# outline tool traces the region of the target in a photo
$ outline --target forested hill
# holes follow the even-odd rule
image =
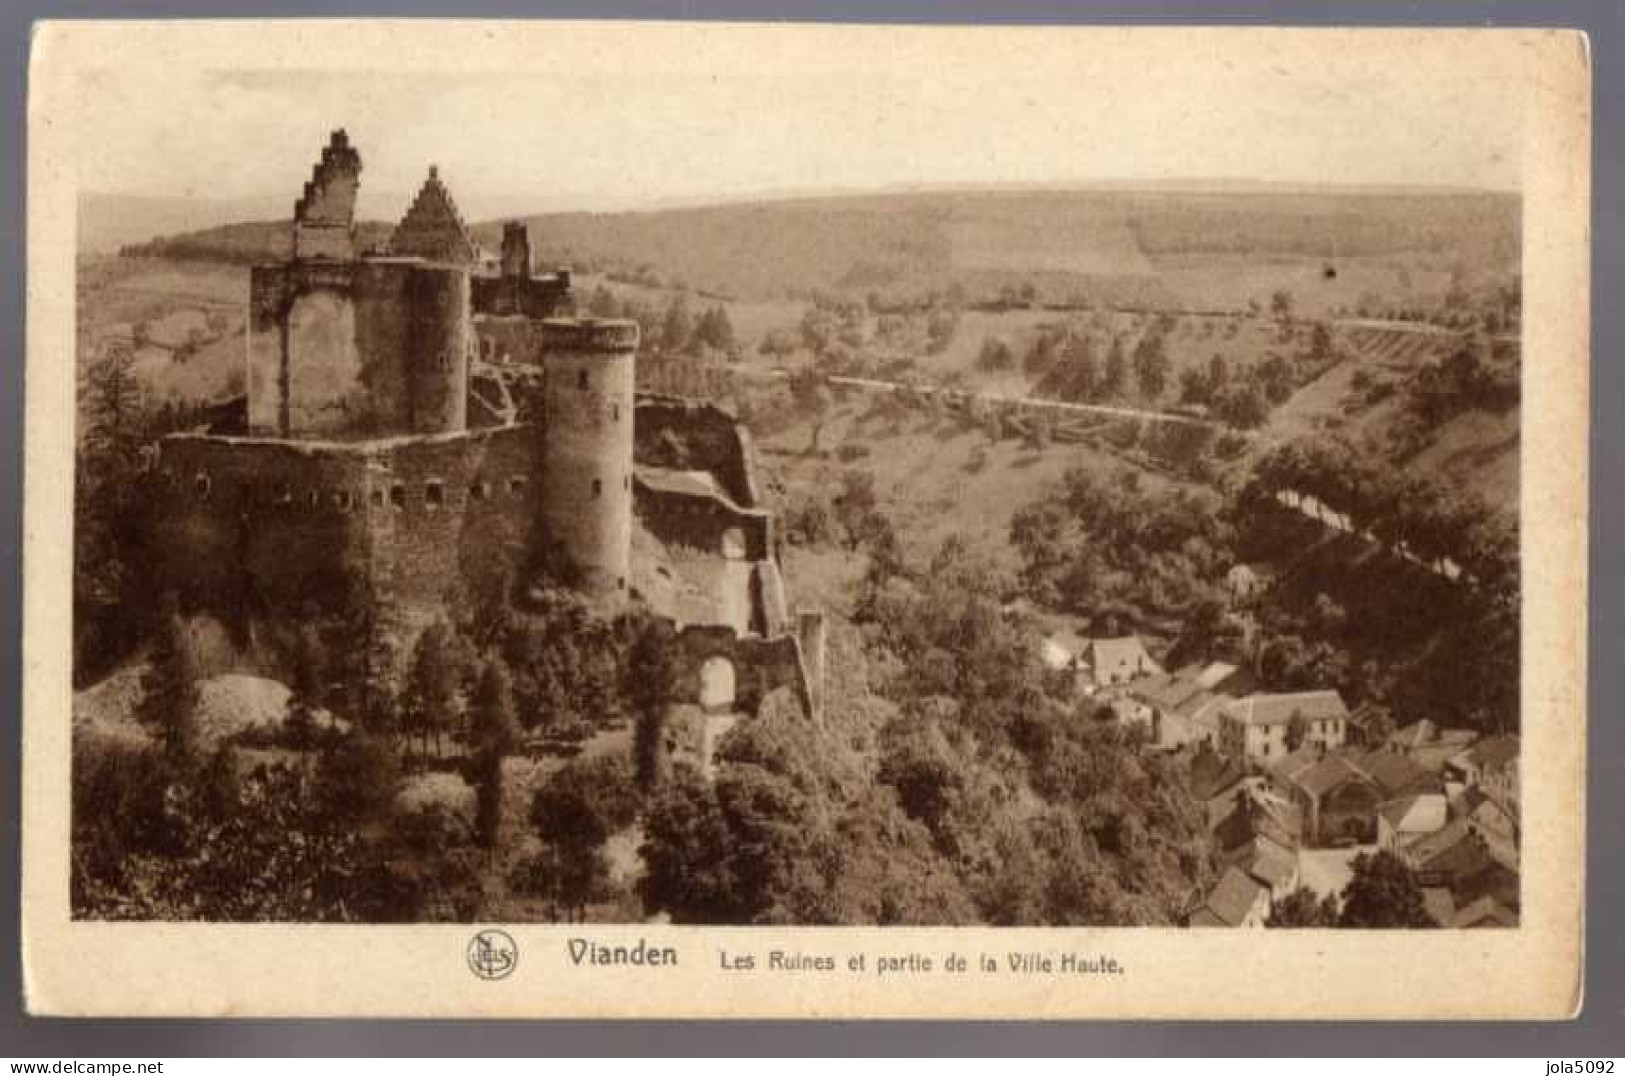
[[[975,292],[1031,282],[1045,299],[1170,303],[1170,295],[1157,289],[1160,277],[1190,269],[1193,261],[1260,255],[1308,259],[1329,265],[1419,255],[1443,264],[1510,265],[1518,258],[1519,204],[1516,195],[1472,192],[1416,193],[1313,191],[1041,190],[874,194],[618,213],[555,213],[526,217],[539,261],[741,298],[804,297],[818,290],[923,292],[960,285]],[[251,261],[279,256],[288,240],[284,224],[233,224],[151,241],[126,251],[161,256]],[[480,241],[493,249],[500,239],[500,221],[473,227]],[[363,243],[383,241],[388,225],[363,223]]]

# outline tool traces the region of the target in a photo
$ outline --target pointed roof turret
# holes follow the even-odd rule
[[[478,259],[478,250],[449,192],[439,176],[437,165],[430,165],[427,179],[399,224],[390,242],[391,253],[460,265],[471,265]]]

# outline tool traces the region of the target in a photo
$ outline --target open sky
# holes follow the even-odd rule
[[[1436,185],[1515,189],[1519,186],[1520,81],[1495,76],[1494,61],[1466,63],[1463,35],[1408,34],[1378,48],[1304,32],[1274,39],[1114,31],[1004,30],[986,32],[819,28],[615,27],[470,28],[428,33],[445,47],[425,49],[419,39],[340,49],[334,35],[240,33],[229,39],[177,32],[110,47],[109,63],[82,72],[78,120],[82,130],[81,191],[223,199],[295,198],[330,128],[346,126],[364,158],[362,216],[394,217],[433,161],[471,218],[511,211],[527,197],[539,208],[621,208],[768,193],[838,191],[925,185],[1232,179],[1318,183]]]

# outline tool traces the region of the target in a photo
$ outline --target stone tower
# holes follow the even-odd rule
[[[542,516],[549,533],[579,574],[578,588],[589,598],[614,606],[624,601],[628,585],[632,516],[634,371],[639,334],[635,321],[559,318],[542,322],[542,346],[546,375]]]
[[[501,251],[501,275],[505,278],[529,279],[531,273],[531,252],[526,225],[520,222],[507,222],[504,226]]]

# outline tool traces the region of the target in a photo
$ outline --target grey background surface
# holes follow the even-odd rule
[[[5,0],[0,6],[4,112],[0,151],[0,260],[6,282],[0,294],[0,514],[0,682],[4,683],[0,783],[4,879],[0,887],[0,926],[6,947],[0,961],[0,1055],[43,1058],[217,1055],[840,1054],[1385,1055],[1482,1055],[1580,1058],[1625,1054],[1625,875],[1620,825],[1625,821],[1625,734],[1617,714],[1625,702],[1625,664],[1620,659],[1625,600],[1625,560],[1616,544],[1625,520],[1619,477],[1625,473],[1625,373],[1618,360],[1625,334],[1618,298],[1625,273],[1625,186],[1620,134],[1625,121],[1625,0],[1554,2],[1129,2],[922,3],[893,0],[801,0],[796,3],[627,0],[611,3],[524,4],[506,0],[345,2],[188,0]],[[34,1019],[23,1015],[18,941],[20,808],[23,366],[25,257],[26,79],[30,25],[37,18],[312,17],[392,16],[668,18],[923,23],[1466,26],[1566,26],[1589,32],[1594,62],[1593,347],[1589,782],[1585,1005],[1578,1021],[1552,1024],[1092,1023],[711,1022],[119,1020]],[[1404,982],[1372,983],[1373,990],[1405,990]]]

